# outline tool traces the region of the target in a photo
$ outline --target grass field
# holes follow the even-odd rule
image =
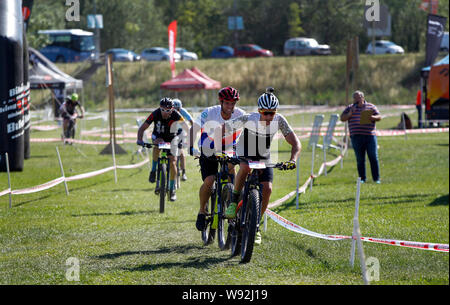
[[[51,189],[33,194],[13,196],[13,209],[8,209],[8,196],[0,197],[0,284],[180,284],[184,285],[229,284],[341,284],[350,285],[363,284],[358,259],[353,270],[349,265],[350,241],[326,241],[290,232],[270,220],[261,246],[256,248],[251,263],[239,265],[239,260],[218,249],[217,243],[206,247],[202,245],[199,232],[194,228],[198,207],[198,192],[201,182],[198,164],[188,157],[188,180],[177,193],[178,201],[168,203],[165,214],[160,214],[157,198],[153,193],[154,186],[148,183],[148,166],[130,170],[118,170],[118,184],[114,183],[113,172],[87,179],[69,183],[69,197],[62,184]],[[438,134],[385,137],[379,137],[382,184],[378,186],[369,180],[361,189],[360,221],[362,236],[449,244],[449,133]],[[303,227],[318,233],[351,235],[357,176],[354,152],[349,150],[342,169],[338,165],[316,180],[313,190],[300,196],[300,209],[295,208],[295,197],[273,211]],[[377,244],[363,243],[366,257],[376,257],[380,263],[380,280],[372,283],[376,285],[449,284],[449,254]],[[29,187],[52,180],[61,175],[56,157],[55,144],[59,147],[66,177],[112,166],[112,156],[98,155],[103,146],[74,145],[65,147],[57,143],[32,143],[31,159],[25,161],[25,170],[11,175],[13,189]],[[296,188],[295,172],[280,172],[276,171],[272,200],[278,199]],[[300,165],[301,185],[310,174],[311,153],[306,140],[302,140],[303,148]],[[71,257],[80,261],[80,281],[67,281],[66,273],[70,266],[65,263]],[[287,117],[294,127],[309,126],[314,113]],[[117,156],[117,164],[131,164],[136,144],[122,144],[129,154]],[[117,119],[118,125],[129,124],[129,132],[134,124],[136,115],[120,114]],[[398,124],[399,115],[382,121],[377,128],[390,128]],[[32,132],[32,137],[58,137],[60,130],[47,132]],[[285,160],[289,154],[289,146],[280,140],[280,157]],[[86,130],[101,126],[100,121],[85,121],[82,125]],[[7,188],[6,173],[0,173],[0,191]],[[317,151],[315,168],[316,172],[322,161],[322,151]],[[338,154],[330,151],[328,159],[335,158]]]

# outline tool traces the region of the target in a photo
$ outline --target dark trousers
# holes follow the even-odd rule
[[[366,152],[369,159],[371,170],[373,180],[376,181],[380,180],[379,165],[377,147],[377,137],[374,135],[351,135],[351,142],[354,149],[357,162],[357,167],[359,176],[364,182],[366,179],[365,158]]]
[[[422,106],[420,105],[416,105],[416,108],[418,112],[418,128],[422,128],[423,124],[422,126]]]

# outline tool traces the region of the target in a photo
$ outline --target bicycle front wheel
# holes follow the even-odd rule
[[[243,229],[242,235],[241,256],[241,262],[246,263],[250,261],[252,256],[255,238],[258,222],[260,210],[260,200],[259,191],[256,189],[251,189],[248,196],[247,208],[245,218],[245,225]]]
[[[212,228],[214,213],[215,215],[215,210],[216,194],[214,191],[211,195],[210,200],[210,207],[209,212],[210,216],[207,217],[207,222],[205,228],[202,232],[202,238],[204,245],[208,245],[214,242],[214,240],[216,231],[217,230]]]
[[[221,194],[221,208],[219,212],[218,219],[218,244],[220,249],[225,250],[230,248],[231,240],[231,230],[229,230],[228,221],[225,216],[225,211],[231,203],[232,194],[233,190],[233,184],[227,182],[222,189]]]
[[[166,164],[160,164],[160,177],[159,175],[160,181],[160,185],[159,183],[160,190],[159,194],[160,198],[160,213],[164,213],[165,208],[166,192],[166,186],[167,182],[166,179],[167,173],[167,169]]]

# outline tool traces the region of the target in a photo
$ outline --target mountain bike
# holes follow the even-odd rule
[[[234,188],[232,178],[229,173],[228,167],[228,163],[239,164],[239,160],[230,154],[220,154],[212,157],[218,160],[220,169],[216,176],[215,181],[211,190],[211,195],[209,203],[210,207],[205,208],[210,211],[206,217],[206,224],[205,228],[201,233],[202,239],[205,245],[213,243],[215,238],[215,234],[217,230],[219,248],[222,250],[229,249],[231,241],[231,232],[228,228],[229,219],[228,221],[225,216],[225,211],[231,202],[232,192]]]
[[[261,211],[262,207],[261,203],[262,197],[262,187],[259,181],[259,170],[266,168],[274,168],[283,169],[283,163],[271,164],[265,164],[264,162],[247,160],[252,171],[248,176],[245,183],[242,200],[238,204],[238,210],[235,218],[229,221],[229,229],[231,232],[231,256],[241,255],[241,262],[246,263],[250,261],[252,256],[256,232],[258,231],[261,217]]]
[[[165,208],[166,196],[167,194],[167,199],[170,195],[169,186],[170,171],[170,167],[169,162],[168,153],[170,153],[171,147],[171,143],[162,143],[158,144],[148,143],[144,143],[144,147],[148,148],[157,147],[161,150],[160,156],[158,158],[156,179],[156,183],[155,194],[159,195],[160,203],[160,213],[164,213]]]

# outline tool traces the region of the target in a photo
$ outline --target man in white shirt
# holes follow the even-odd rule
[[[210,197],[210,191],[214,183],[216,175],[218,171],[218,162],[214,155],[215,150],[214,143],[214,132],[216,127],[220,126],[229,120],[234,119],[246,113],[242,109],[235,107],[239,99],[239,93],[235,88],[229,87],[225,87],[220,90],[218,94],[220,105],[209,107],[204,110],[194,123],[190,131],[190,147],[189,152],[193,156],[193,144],[196,140],[197,134],[200,129],[201,135],[198,145],[201,153],[199,161],[201,169],[203,183],[199,191],[200,203],[200,207],[197,218],[196,226],[199,231],[203,231],[206,224],[206,206]],[[228,141],[231,144],[224,150],[232,150],[240,133],[233,133]],[[229,172],[234,175],[234,168]],[[217,144],[222,146],[222,143]]]

